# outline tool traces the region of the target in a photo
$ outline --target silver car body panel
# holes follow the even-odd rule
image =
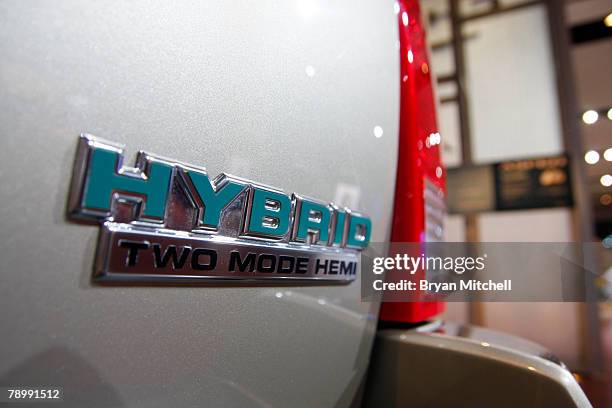
[[[359,210],[372,218],[374,243],[389,238],[397,151],[399,84],[396,19],[392,2],[359,0],[328,3],[314,0],[257,2],[236,1],[122,2],[49,1],[3,1],[0,5],[0,134],[2,145],[0,152],[0,248],[2,255],[0,270],[0,385],[63,385],[65,401],[74,406],[341,406],[349,403],[366,369],[379,305],[360,302],[360,279],[346,286],[289,287],[259,286],[235,287],[97,286],[91,280],[98,227],[67,222],[66,204],[78,134],[85,132],[126,144],[129,157],[139,149],[205,167],[212,176],[222,171]],[[382,138],[374,135],[376,125],[383,129]]]

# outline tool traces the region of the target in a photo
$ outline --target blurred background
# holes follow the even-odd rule
[[[427,20],[432,69],[437,79],[440,129],[444,162],[448,168],[449,215],[445,227],[446,241],[505,242],[598,242],[597,251],[589,256],[587,267],[598,274],[597,284],[586,288],[602,301],[585,303],[449,303],[445,319],[489,327],[520,335],[545,345],[561,358],[575,374],[596,406],[612,406],[612,265],[612,0],[422,0],[422,6]]]

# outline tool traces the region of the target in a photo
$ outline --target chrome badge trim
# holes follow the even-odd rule
[[[351,210],[277,189],[223,173],[211,180],[205,169],[140,151],[134,167],[125,166],[123,146],[84,133],[79,138],[68,204],[68,218],[74,221],[99,224],[100,228],[93,278],[95,282],[172,283],[224,283],[345,284],[355,280],[359,269],[360,253],[369,243],[372,226],[369,218]]]

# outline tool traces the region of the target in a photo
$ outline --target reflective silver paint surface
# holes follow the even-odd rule
[[[398,66],[396,22],[392,3],[369,0],[333,3],[313,1],[234,2],[93,2],[71,1],[38,2],[17,0],[0,2],[0,136],[3,144],[0,153],[0,253],[0,333],[0,383],[64,385],[64,400],[74,406],[327,406],[348,404],[366,366],[378,305],[361,303],[359,278],[350,286],[297,288],[251,287],[98,287],[90,283],[97,229],[66,222],[65,213],[76,136],[83,131],[127,143],[128,155],[140,148],[206,167],[212,175],[224,171],[361,210],[373,219],[373,242],[388,238],[397,154]],[[377,125],[384,131],[380,138],[373,134]]]

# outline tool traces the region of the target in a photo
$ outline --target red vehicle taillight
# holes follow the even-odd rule
[[[400,87],[401,91],[400,112],[399,151],[391,242],[424,242],[442,239],[442,219],[444,211],[445,174],[440,155],[440,138],[436,117],[436,106],[424,28],[422,22],[418,0],[399,0],[396,7],[398,14],[401,62]],[[420,322],[442,312],[445,305],[441,302],[421,302],[403,303],[387,302],[382,305],[380,316],[381,320],[404,322]]]

